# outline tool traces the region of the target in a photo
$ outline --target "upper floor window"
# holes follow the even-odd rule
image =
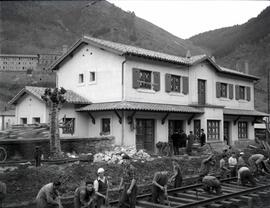
[[[243,86],[239,86],[239,99],[245,100],[243,99],[245,99],[245,87]]]
[[[23,124],[27,124],[27,118],[26,117],[22,117],[21,119],[20,117],[20,123]]]
[[[220,138],[220,121],[218,120],[208,120],[207,123],[207,139],[210,140],[219,140]]]
[[[40,122],[40,117],[33,117],[32,119],[32,123],[35,124],[39,124]]]
[[[79,83],[83,83],[84,81],[84,74],[79,74],[79,81],[78,79]]]
[[[243,86],[237,85],[235,86],[236,100],[245,100],[250,101],[251,99],[251,88],[247,86]]]
[[[221,92],[221,97],[223,97],[227,98],[227,84],[225,83],[221,83],[221,90],[220,94]]]
[[[225,83],[217,82],[216,83],[216,97],[218,98],[222,97],[220,98],[226,98],[233,99],[233,86],[234,85]]]
[[[141,70],[140,71],[139,84],[140,88],[151,89],[152,89],[152,73],[151,71]]]
[[[92,71],[90,71],[90,75],[89,82],[95,82],[96,80],[96,72]]]
[[[165,91],[168,92],[175,92],[179,93],[188,94],[189,85],[188,78],[188,77],[176,75],[170,74],[165,74]]]
[[[160,74],[161,73],[157,72],[146,70],[141,69],[133,68],[133,88],[137,89],[139,88],[143,89],[147,89],[157,91],[161,90],[160,89]]]
[[[248,123],[246,122],[238,122],[238,138],[241,139],[247,139],[248,137]]]
[[[180,83],[181,85],[180,78],[182,77],[175,75],[171,75],[171,91],[174,92],[179,92],[180,94],[180,87],[181,89],[180,85],[181,87]]]

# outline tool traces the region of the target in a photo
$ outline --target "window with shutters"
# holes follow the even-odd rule
[[[238,122],[238,138],[241,139],[247,139],[248,137],[248,123],[246,122]]]
[[[208,120],[207,123],[207,138],[209,141],[218,140],[220,139],[220,121],[218,120]]]
[[[179,92],[180,94],[181,82],[181,77],[176,75],[171,75],[171,91],[174,92]]]
[[[99,134],[104,135],[110,135],[111,131],[111,119],[109,118],[102,118],[101,121],[101,133]]]
[[[227,90],[227,84],[225,83],[221,83],[220,86],[220,96],[224,98],[227,98],[227,93],[228,95]]]
[[[239,86],[239,99],[245,100],[245,87],[243,86]]]
[[[142,70],[140,70],[139,79],[139,88],[148,89],[152,89],[152,71]]]

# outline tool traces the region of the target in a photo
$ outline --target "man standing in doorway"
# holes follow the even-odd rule
[[[201,146],[203,146],[206,142],[206,136],[204,132],[204,129],[201,129],[200,142]]]
[[[173,145],[174,156],[175,155],[179,155],[179,145],[180,141],[178,140],[180,140],[179,135],[177,131],[178,130],[174,130],[173,135],[172,133],[171,138]]]
[[[191,155],[192,151],[192,146],[195,140],[195,136],[191,130],[187,138],[187,147],[186,151],[188,155]]]

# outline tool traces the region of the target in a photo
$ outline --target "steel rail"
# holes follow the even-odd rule
[[[177,188],[169,189],[167,190],[168,194],[171,193],[179,192],[187,190],[190,190],[198,188],[202,186],[202,184],[193,184],[195,185],[191,185]],[[148,198],[146,197],[150,197],[153,195],[150,193],[146,194],[136,196],[137,200],[139,199]],[[226,182],[233,181],[237,179],[238,178],[234,177],[233,178],[223,179],[219,181],[221,182]],[[118,203],[118,200],[114,200],[109,202],[110,205],[114,205]]]

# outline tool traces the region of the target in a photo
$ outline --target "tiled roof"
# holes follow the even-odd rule
[[[137,102],[125,101],[121,101],[117,102],[97,103],[93,103],[87,106],[77,109],[77,111],[98,111],[119,110],[133,110],[146,111],[167,112],[173,112],[194,113],[202,113],[204,112],[200,110],[193,107],[181,105],[164,104],[152,103]]]
[[[15,111],[13,110],[10,110],[6,111],[0,111],[0,116],[15,116]]]
[[[237,115],[242,116],[240,115],[247,116],[262,116],[264,117],[269,115],[266,113],[255,110],[248,110],[236,109],[232,109],[224,108],[223,113],[223,114],[228,115]]]
[[[39,87],[27,86],[19,92],[9,103],[12,104],[16,103],[19,98],[25,93],[29,93],[41,100],[43,99],[41,97],[44,93],[46,88],[42,87]],[[65,98],[67,103],[78,104],[90,104],[91,102],[85,98],[70,90],[67,90],[67,91],[64,95]]]
[[[16,57],[31,58],[38,58],[38,55],[28,54],[0,54],[0,57]]]
[[[259,78],[248,74],[240,73],[234,70],[229,70],[223,69],[214,62],[212,60],[210,57],[204,54],[195,56],[191,56],[190,58],[177,56],[159,52],[146,49],[134,46],[124,44],[110,41],[101,39],[94,38],[89,36],[83,36],[80,40],[75,43],[67,52],[67,53],[62,55],[57,61],[52,64],[49,68],[51,70],[57,69],[58,64],[60,64],[65,58],[67,56],[74,51],[77,47],[83,43],[87,43],[104,49],[118,54],[123,56],[124,55],[130,55],[139,56],[171,63],[184,65],[191,66],[199,63],[203,61],[208,60],[219,72],[233,74],[244,77],[258,80]]]
[[[248,74],[238,71],[231,69],[230,69],[223,67],[219,66],[219,67],[221,70],[222,71],[226,73],[229,73],[242,76],[253,77],[255,79],[260,79],[260,78],[253,75]]]

